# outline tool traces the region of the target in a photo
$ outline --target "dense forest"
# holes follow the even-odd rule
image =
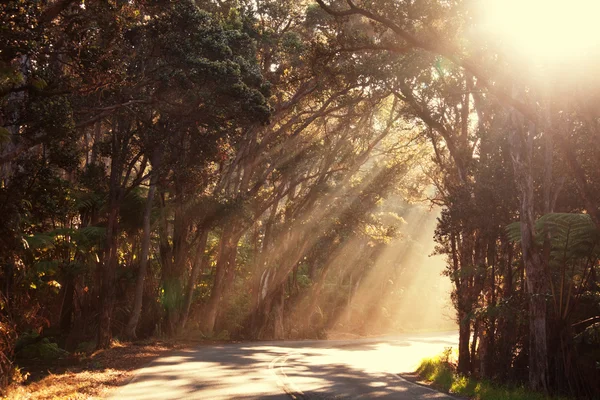
[[[461,373],[508,383],[525,383],[535,390],[591,398],[600,394],[600,283],[598,275],[600,248],[600,177],[594,164],[600,155],[597,62],[596,58],[520,57],[497,36],[481,34],[485,13],[480,2],[461,0],[294,1],[290,0],[106,0],[2,1],[0,20],[0,387],[10,383],[16,360],[47,344],[47,352],[109,347],[113,338],[126,340],[191,332],[210,338],[262,339],[323,338],[331,328],[364,334],[402,329],[402,323],[387,317],[403,298],[403,261],[389,255],[391,249],[411,246],[409,230],[419,230],[419,218],[409,218],[417,203],[442,208],[434,235],[437,253],[446,257],[445,275],[452,283],[451,299],[459,329],[458,369]]]

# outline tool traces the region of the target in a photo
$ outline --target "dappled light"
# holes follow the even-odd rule
[[[370,398],[395,398],[400,393],[410,393],[423,399],[447,397],[430,389],[424,388],[409,392],[410,384],[396,374],[414,370],[423,356],[434,356],[447,347],[456,344],[456,334],[438,334],[425,337],[414,335],[405,335],[380,341],[374,340],[352,341],[262,343],[215,346],[175,352],[151,363],[139,371],[132,383],[112,393],[114,399],[123,398],[152,399],[159,390],[163,399],[194,398],[229,399],[261,398],[286,399],[288,394],[306,398],[326,398],[330,396],[366,396]],[[282,395],[270,395],[273,387],[280,387]],[[196,378],[199,373],[203,376],[201,382]]]
[[[0,395],[26,396],[82,392],[93,396],[133,374],[121,365],[143,341],[167,341],[187,347],[151,362],[123,390],[123,397],[222,398],[449,398],[396,376],[413,371],[422,357],[439,357],[426,362],[447,381],[437,388],[452,391],[453,385],[506,388],[517,387],[534,396],[597,398],[600,394],[600,187],[599,177],[600,91],[600,2],[593,0],[346,0],[12,1],[0,2],[0,244]],[[55,373],[69,378],[60,388]]]
[[[455,327],[455,319],[449,297],[451,286],[447,278],[443,276],[445,261],[442,256],[434,255],[434,244],[431,238],[439,213],[423,206],[411,207],[403,217],[402,236],[396,239],[379,254],[375,258],[373,266],[355,285],[353,294],[341,315],[333,326],[333,330],[344,330],[348,332],[356,332],[359,326],[371,326],[374,333],[382,333],[449,330]],[[345,271],[351,271],[353,257],[346,257]]]

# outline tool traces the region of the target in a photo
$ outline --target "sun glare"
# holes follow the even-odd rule
[[[600,13],[600,0],[484,0],[479,3],[482,23],[479,27],[482,31],[505,51],[508,56],[535,66],[545,66],[552,69],[577,66],[599,58],[600,50],[600,25],[597,20]]]

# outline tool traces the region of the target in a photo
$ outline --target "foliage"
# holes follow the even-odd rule
[[[440,359],[426,359],[422,361],[417,369],[417,373],[429,381],[430,381],[448,391],[449,391],[452,386],[454,377],[452,369],[447,363],[443,363]]]
[[[57,343],[50,342],[49,338],[43,338],[43,339],[33,344],[28,345],[24,347],[17,353],[17,357],[21,357],[27,359],[31,359],[40,358],[46,360],[52,360],[64,357],[68,355],[69,353],[63,349],[59,348]]]
[[[474,378],[462,376],[456,373],[454,367],[440,358],[423,359],[416,371],[420,377],[432,383],[443,391],[472,399],[483,400],[511,400],[548,399],[549,397],[543,394],[532,392],[522,387],[501,386],[485,380],[479,380]]]
[[[12,376],[15,350],[38,356],[76,350],[79,342],[109,348],[112,337],[175,336],[186,328],[209,337],[267,339],[322,337],[333,328],[369,334],[401,328],[391,317],[403,300],[409,276],[398,253],[425,252],[411,238],[422,222],[410,220],[419,199],[442,208],[435,232],[436,253],[444,255],[460,337],[457,368],[465,378],[453,380],[434,362],[426,368],[429,375],[464,392],[493,389],[471,377],[514,383],[529,381],[532,388],[591,397],[599,393],[597,319],[600,314],[598,258],[600,183],[597,178],[597,93],[572,84],[559,93],[528,77],[493,39],[472,34],[481,17],[470,2],[425,0],[416,2],[317,0],[316,4],[293,1],[129,1],[97,2],[3,2],[0,7],[0,281],[0,343],[2,376]]]
[[[0,387],[3,388],[7,386],[10,382],[14,373],[13,354],[14,348],[16,344],[16,330],[13,321],[3,312],[0,315],[0,376],[2,377],[0,381]],[[0,312],[5,310],[6,305],[5,300],[0,298]]]
[[[538,245],[542,246],[546,237],[550,237],[553,251],[552,258],[557,260],[563,257],[567,259],[588,256],[598,242],[598,231],[596,226],[588,214],[565,213],[553,213],[541,216],[535,223],[536,235],[535,239]],[[510,240],[517,242],[521,240],[521,224],[516,222],[507,226],[507,230]]]

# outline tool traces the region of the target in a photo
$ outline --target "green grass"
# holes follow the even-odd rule
[[[423,360],[416,371],[421,378],[431,382],[437,387],[444,391],[477,400],[545,400],[549,398],[542,394],[533,392],[521,387],[510,387],[497,385],[491,382],[458,375],[449,363],[442,361],[441,357],[437,357]]]
[[[438,358],[432,358],[428,359],[424,359],[419,366],[416,372],[423,378],[432,382],[444,390],[449,391],[453,384],[455,377],[453,372],[450,366],[443,362]]]

